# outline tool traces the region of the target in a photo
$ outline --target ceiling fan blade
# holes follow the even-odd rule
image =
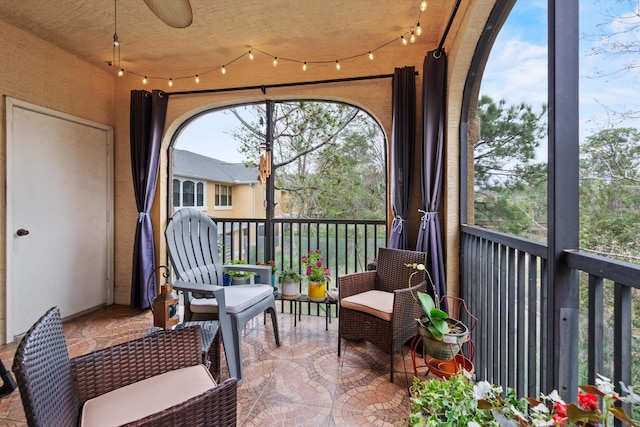
[[[191,25],[193,18],[192,10],[189,0],[144,0],[144,1],[151,11],[161,20],[168,25],[174,28],[185,28]]]

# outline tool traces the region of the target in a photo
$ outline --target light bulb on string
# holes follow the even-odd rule
[[[419,22],[418,22],[416,27],[416,31],[415,32],[417,36],[421,36],[422,34],[422,29]]]
[[[274,67],[278,65],[277,57],[274,57],[273,64]]]
[[[401,38],[402,44],[406,46],[408,43],[407,39],[403,36],[401,36]]]
[[[195,76],[195,83],[198,84],[200,83],[199,75],[197,73]]]
[[[249,59],[253,61],[254,60],[254,56],[251,50],[249,52],[248,51]]]
[[[223,65],[221,69],[221,72],[223,75],[226,74],[226,69],[224,65]]]
[[[307,63],[306,61],[303,63],[302,70],[305,71],[307,70]]]
[[[370,51],[369,50],[368,56],[370,60],[374,60],[374,54]]]
[[[121,68],[118,72],[118,76],[121,77],[124,75],[124,70],[122,69]]]
[[[168,85],[169,87],[173,87],[173,82],[172,78],[169,78]]]
[[[148,83],[147,76],[144,76],[143,80],[142,81],[143,85],[146,85]]]
[[[410,41],[411,43],[415,43],[416,39],[414,32],[413,31],[411,32]]]
[[[341,67],[341,66],[338,60],[336,60],[336,70],[340,71]]]
[[[423,12],[427,9],[427,2],[426,0],[422,0],[421,4],[420,5],[420,11]]]

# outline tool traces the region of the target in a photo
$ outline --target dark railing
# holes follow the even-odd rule
[[[547,245],[476,227],[462,225],[461,242],[461,292],[472,313],[478,317],[478,325],[472,338],[476,346],[475,366],[478,378],[515,389],[520,396],[538,396],[540,392],[548,393],[551,385],[547,383],[548,355],[554,349],[548,348],[546,337],[550,328],[560,329],[547,316],[547,306],[553,299],[553,286],[547,283]],[[579,384],[594,384],[597,372],[611,378],[617,386],[619,381],[629,384],[638,381],[639,372],[632,372],[632,355],[640,356],[637,327],[632,322],[633,289],[640,289],[640,266],[633,264],[577,251],[565,251],[564,260],[569,268],[576,271],[580,279],[580,329],[576,332],[579,346]]]
[[[272,219],[272,242],[265,241],[265,233],[266,221],[253,219],[233,219],[213,218],[217,225],[222,247],[223,264],[233,259],[243,259],[250,263],[263,262],[267,260],[266,253],[271,253],[279,270],[290,269],[303,273],[300,259],[311,249],[320,249],[332,274],[333,282],[340,275],[366,270],[367,264],[375,259],[378,248],[386,245],[386,222],[382,220],[335,220],[313,219]],[[267,248],[268,244],[273,244],[273,248]]]

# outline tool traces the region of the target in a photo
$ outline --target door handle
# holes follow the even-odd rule
[[[17,233],[18,236],[25,236],[29,234],[29,231],[24,229],[18,229],[16,233]]]

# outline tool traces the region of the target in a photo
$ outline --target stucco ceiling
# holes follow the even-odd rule
[[[121,45],[121,68],[131,73],[165,78],[211,72],[226,64],[229,71],[241,61],[249,61],[247,51],[255,49],[255,62],[273,62],[273,56],[280,57],[279,64],[287,64],[286,59],[309,62],[310,66],[334,68],[336,59],[344,59],[345,66],[351,61],[363,61],[362,57],[346,59],[390,43],[373,54],[384,57],[388,51],[401,49],[400,36],[406,33],[420,21],[423,33],[409,49],[423,53],[436,46],[441,38],[455,0],[430,0],[426,11],[420,14],[420,0],[191,0],[193,23],[188,28],[178,29],[167,26],[150,11],[142,0],[117,0],[117,31]],[[112,41],[114,30],[114,0],[20,0],[0,0],[0,19],[72,53],[89,62],[108,69],[113,56]],[[301,67],[300,63],[290,62],[291,66]],[[326,64],[311,64],[325,60]],[[240,56],[236,63],[229,64]]]

